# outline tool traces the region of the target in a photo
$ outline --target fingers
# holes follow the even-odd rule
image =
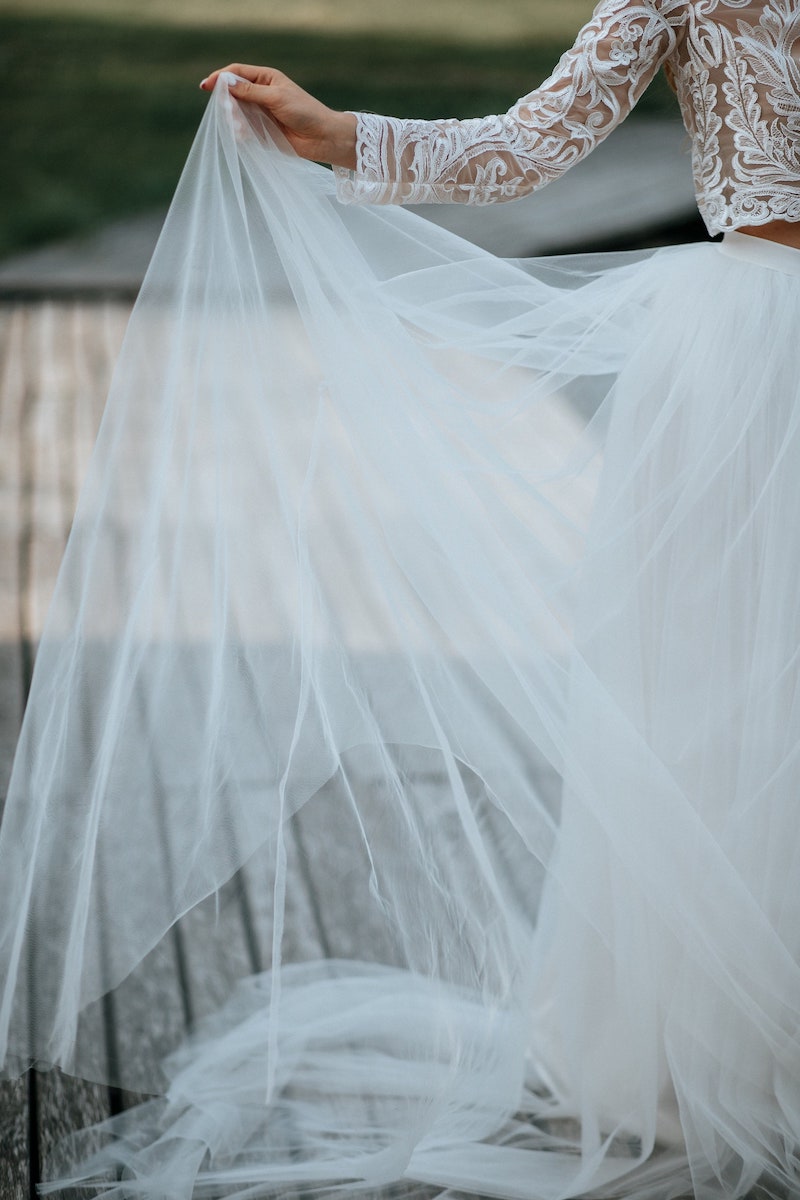
[[[268,88],[248,81],[237,81],[229,85],[229,93],[239,100],[265,104],[268,93]]]
[[[251,103],[259,106],[272,115],[275,109],[280,109],[281,105],[280,89],[266,84],[258,84],[240,80],[229,84],[228,91],[231,96],[238,101]]]
[[[200,83],[201,90],[212,91],[218,79],[219,75],[225,72],[232,73],[242,78],[252,84],[268,85],[275,73],[271,68],[239,63],[234,63],[222,68],[216,69]]]

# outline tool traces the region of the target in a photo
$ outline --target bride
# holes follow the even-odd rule
[[[549,79],[500,117],[427,122],[331,111],[276,70],[233,64],[200,85],[213,94],[129,326],[41,644],[0,837],[0,1057],[11,1075],[33,1062],[156,1094],[73,1146],[71,1173],[48,1187],[91,1181],[99,1194],[120,1197],[385,1195],[632,1198],[792,1196],[800,1190],[800,840],[796,813],[800,755],[800,485],[800,13],[794,0],[603,0]],[[504,202],[541,187],[581,159],[624,118],[662,66],[675,87],[692,146],[698,204],[715,242],[630,254],[501,261],[401,209],[406,202]],[[208,951],[193,1033],[163,1061],[156,1031],[170,936],[194,919]],[[298,933],[310,835],[320,861],[344,853],[342,919],[359,930],[346,957],[310,958]],[[224,967],[225,924],[207,906],[243,871],[270,970]],[[129,1063],[98,1036],[100,1017],[135,993],[150,1016]]]

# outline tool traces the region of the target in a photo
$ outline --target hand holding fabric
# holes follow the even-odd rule
[[[228,85],[229,91],[237,100],[257,104],[277,123],[281,131],[298,156],[312,161],[325,162],[351,169],[356,165],[355,141],[356,119],[354,114],[334,111],[308,93],[286,75],[272,68],[236,63],[213,71],[200,85],[202,90],[212,92],[220,76],[228,72],[240,78]]]

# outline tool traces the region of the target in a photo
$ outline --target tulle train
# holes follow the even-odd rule
[[[106,1180],[102,1195],[159,1197],[357,1194],[394,1185],[393,1196],[471,1194],[514,1198],[731,1196],[796,1190],[800,1115],[798,829],[800,428],[800,254],[744,239],[630,255],[501,262],[403,210],[341,208],[329,172],[294,159],[273,128],[218,87],[190,157],[127,334],[41,646],[0,839],[0,1040],[10,1072],[31,1061],[165,1095],[135,1109],[73,1145],[71,1180]],[[168,931],[198,917],[241,869],[257,883],[256,923],[266,969],[224,968],[225,922],[202,919],[209,960],[194,1033],[181,1047],[145,1024],[134,1056],[119,1059],[93,1033],[104,995],[149,997],[152,1015],[164,985]],[[361,933],[347,954],[305,962],[295,899],[306,867],[294,833],[299,824],[345,867],[346,905]]]

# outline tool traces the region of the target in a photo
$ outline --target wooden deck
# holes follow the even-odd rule
[[[0,795],[4,799],[40,634],[131,306],[130,299],[0,301]],[[269,867],[255,856],[217,897],[194,909],[172,929],[145,992],[134,976],[97,1006],[92,1040],[107,1062],[135,1066],[142,1038],[167,1053],[204,1011],[222,1002],[208,980],[236,979],[267,968],[270,948],[261,944],[259,931],[269,928],[271,889],[262,884]],[[294,878],[303,880],[287,899],[285,958],[294,961],[362,956],[365,944],[377,953],[381,932],[366,926],[367,918],[342,899],[352,895],[352,830],[332,827],[327,804],[313,802],[293,822],[288,849]],[[73,1079],[57,1072],[31,1073],[23,1080],[0,1083],[0,1200],[35,1200],[37,1183],[60,1172],[58,1144],[67,1134],[112,1116],[139,1100],[142,1095]],[[68,1200],[78,1200],[93,1193],[73,1190]]]
[[[131,308],[130,300],[98,299],[0,302],[0,796],[4,796],[42,624],[103,408],[110,377]],[[270,924],[262,907],[270,902],[270,889],[258,885],[259,863],[250,862],[224,890],[217,909],[216,898],[194,910],[174,928],[160,963],[164,981],[147,994],[125,985],[98,1007],[96,1038],[108,1060],[134,1061],[142,1037],[169,1049],[208,1005],[218,1001],[203,981],[236,977],[265,969],[269,955],[257,932]],[[51,1072],[0,1085],[0,1200],[35,1200],[37,1182],[59,1172],[58,1143],[66,1134],[115,1114],[138,1099],[136,1094],[79,1081]],[[358,957],[365,944],[375,949],[380,932],[365,926],[363,915],[342,907],[352,866],[348,830],[325,828],[325,804],[296,819],[288,853],[294,856],[303,888],[293,890],[287,920],[286,958]],[[207,936],[222,920],[225,937]],[[91,1192],[73,1193],[68,1200],[84,1200]]]
[[[29,685],[37,639],[72,516],[77,493],[101,414],[110,371],[128,315],[129,304],[81,304],[0,305],[0,656],[0,794],[5,795],[12,756]],[[0,1084],[0,1198],[14,1200],[35,1192],[35,1184],[53,1163],[53,1144],[69,1129],[104,1118],[120,1103],[106,1088],[70,1081],[55,1075],[30,1075],[25,1080]]]
[[[111,373],[131,307],[126,300],[0,303],[0,702],[0,795],[5,795],[12,757],[29,685],[37,642],[102,410]],[[196,909],[173,930],[163,989],[157,996],[144,996],[124,987],[101,1007],[98,1035],[108,1058],[134,1058],[137,1039],[143,1035],[171,1047],[199,1014],[196,999],[202,989],[205,1004],[214,998],[197,985],[212,972],[218,979],[264,970],[268,951],[258,943],[255,915],[270,889],[252,887],[253,863],[226,888],[221,904],[226,936],[213,939],[214,953],[226,955],[224,965],[209,959],[207,928],[218,920],[214,905]],[[35,1197],[36,1182],[58,1171],[57,1144],[65,1134],[114,1114],[139,1098],[135,1094],[74,1080],[54,1072],[0,1084],[0,1200]],[[353,955],[358,934],[346,923],[331,921],[332,907],[320,901],[326,890],[342,891],[346,862],[334,854],[330,840],[306,838],[299,820],[291,852],[299,856],[306,890],[293,896],[288,954],[299,959]]]
[[[0,797],[4,799],[38,643],[132,303],[128,298],[0,300]],[[178,922],[158,950],[157,968],[149,967],[145,988],[135,975],[92,1008],[92,1046],[114,1074],[114,1064],[125,1063],[126,1082],[139,1093],[73,1079],[57,1072],[29,1073],[25,1079],[0,1083],[0,1200],[36,1200],[36,1184],[65,1170],[58,1145],[69,1134],[113,1116],[143,1098],[144,1082],[136,1079],[137,1048],[146,1042],[161,1056],[176,1046],[194,1023],[226,998],[218,993],[221,982],[263,971],[269,966],[271,948],[261,942],[270,925],[270,864],[257,853],[229,884]],[[286,961],[371,958],[393,961],[385,930],[370,924],[371,907],[352,900],[362,882],[352,849],[360,837],[342,818],[327,787],[292,820],[287,849],[293,886],[288,897],[283,952]],[[434,810],[448,785],[447,776],[429,772],[415,781]],[[559,783],[543,764],[529,764],[541,790],[552,791]],[[439,829],[444,874],[450,846],[448,830]],[[68,1200],[89,1200],[94,1191],[77,1189],[62,1194]],[[502,850],[509,878],[520,878],[506,849]],[[480,816],[487,829],[496,812],[488,803]],[[380,797],[366,780],[363,793],[379,806]],[[438,1196],[440,1189],[418,1189],[417,1199]],[[362,1192],[362,1200],[380,1200]],[[392,1189],[379,1194],[389,1200]]]

